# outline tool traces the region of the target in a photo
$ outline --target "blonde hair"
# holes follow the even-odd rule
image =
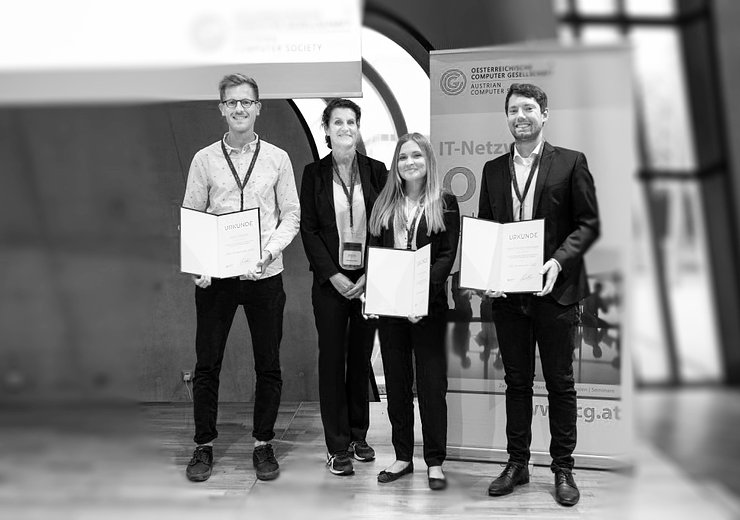
[[[375,204],[372,211],[369,224],[369,231],[375,236],[379,236],[383,229],[389,229],[392,221],[395,229],[400,229],[405,225],[404,204],[404,182],[398,171],[398,160],[401,148],[406,142],[413,141],[418,145],[425,157],[427,169],[424,188],[419,202],[423,205],[427,224],[427,236],[434,232],[446,231],[443,215],[445,206],[437,174],[436,158],[431,144],[427,138],[418,133],[409,133],[400,137],[396,145],[388,179]]]

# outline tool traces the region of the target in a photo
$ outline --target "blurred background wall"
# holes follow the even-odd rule
[[[638,385],[737,384],[740,379],[740,285],[736,266],[740,265],[740,226],[736,208],[740,199],[740,109],[733,96],[740,88],[740,72],[735,64],[740,42],[735,26],[740,19],[740,6],[731,0],[513,0],[448,2],[444,0],[367,0],[364,6],[362,132],[367,154],[389,163],[396,137],[409,130],[429,134],[428,51],[540,40],[585,45],[628,43],[634,51],[633,81],[635,86],[641,168],[635,173],[634,228],[634,278],[639,295],[633,356]],[[190,399],[180,371],[193,368],[195,323],[192,281],[179,273],[177,222],[188,168],[194,152],[220,138],[226,128],[217,111],[215,85],[213,102],[94,106],[17,106],[0,108],[0,205],[3,217],[0,222],[0,399],[125,397],[143,401],[177,401]],[[317,400],[316,337],[309,295],[311,279],[299,236],[285,252],[285,287],[288,295],[282,349],[285,400]],[[265,101],[257,133],[290,153],[298,187],[304,165],[327,153],[319,123],[323,100]],[[250,339],[243,315],[237,314],[227,348],[221,388],[221,401],[252,401],[254,381]]]
[[[125,396],[147,401],[188,399],[180,374],[183,369],[193,370],[195,322],[192,280],[179,272],[179,210],[193,153],[224,135],[225,127],[215,101],[123,106],[82,106],[11,108],[0,111],[0,144],[4,185],[1,202],[8,216],[2,223],[3,293],[0,321],[3,331],[2,361],[5,389],[9,393],[55,397],[79,395]],[[315,385],[315,365],[309,345],[315,340],[312,316],[305,311],[311,285],[299,237],[285,252],[286,284],[289,291],[283,352],[286,395],[312,397]],[[296,166],[296,180],[300,183],[302,165],[312,161],[315,151],[291,102],[266,100],[257,129],[262,137],[287,151]],[[252,359],[244,317],[235,319],[224,365],[223,394],[227,399],[250,400],[253,392]]]

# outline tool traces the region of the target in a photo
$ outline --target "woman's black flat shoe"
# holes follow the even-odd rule
[[[429,473],[427,470],[428,478],[428,485],[431,490],[444,490],[447,486],[447,482],[446,478],[435,478],[429,477]]]
[[[428,478],[428,482],[430,490],[444,490],[447,486],[447,480],[445,479],[432,478]]]
[[[413,462],[410,462],[405,468],[398,472],[389,472],[384,470],[379,473],[377,479],[379,483],[389,483],[394,481],[405,475],[413,473]]]

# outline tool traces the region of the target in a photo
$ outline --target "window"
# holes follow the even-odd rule
[[[635,81],[642,167],[641,183],[636,208],[634,236],[635,266],[632,301],[637,308],[631,334],[638,381],[643,383],[720,381],[721,364],[708,257],[708,244],[695,157],[680,38],[680,23],[673,0],[553,0],[555,11],[560,18],[559,35],[561,42],[592,44],[629,42],[633,49]]]

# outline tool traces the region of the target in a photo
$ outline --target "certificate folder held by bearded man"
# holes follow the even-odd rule
[[[460,288],[509,292],[538,292],[542,290],[542,276],[540,272],[543,263],[544,245],[544,219],[504,223],[506,224],[464,216],[462,220],[461,245]]]

